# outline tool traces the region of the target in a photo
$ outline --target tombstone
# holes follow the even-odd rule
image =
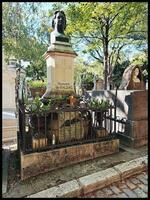
[[[103,79],[100,78],[96,76],[94,78],[94,88],[93,89],[97,91],[99,90],[103,90],[104,88],[104,83]]]
[[[120,143],[124,145],[136,148],[139,147],[144,146],[148,144],[148,91],[146,90],[118,90],[117,92],[116,113],[117,119],[119,119],[123,121],[127,121],[125,126],[122,124],[117,122],[116,127],[116,138],[117,136],[119,140],[120,138]],[[102,99],[100,98],[106,99],[104,98],[109,99],[110,103],[114,105],[115,101],[115,96],[116,90],[105,90],[101,91],[92,91],[92,92],[91,96],[97,98]]]
[[[68,37],[64,34],[64,31],[66,27],[66,19],[65,15],[63,11],[56,11],[53,18],[52,22],[52,26],[54,30],[55,31],[51,32],[51,36],[50,41],[51,41],[50,45],[44,55],[45,59],[46,59],[47,69],[47,89],[45,93],[42,97],[42,99],[46,99],[50,97],[52,95],[59,95],[75,93],[74,88],[74,60],[77,55],[75,51],[73,49]]]
[[[145,89],[145,85],[143,79],[142,72],[139,66],[137,65],[132,65],[134,66],[130,66],[126,68],[123,74],[122,81],[120,86],[119,89],[135,90],[143,90]]]

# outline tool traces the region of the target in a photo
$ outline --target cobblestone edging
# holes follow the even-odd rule
[[[104,170],[76,179],[73,180],[45,190],[32,195],[27,196],[27,198],[48,197],[76,197],[84,195],[94,191],[105,187],[115,182],[121,181],[124,179],[142,172],[143,171],[147,169],[148,163],[148,155],[141,157],[122,164],[117,165],[111,168]]]
[[[145,171],[140,173],[140,174],[132,176],[127,178],[122,181],[117,182],[107,186],[103,188],[96,191],[91,192],[86,195],[82,195],[82,198],[147,198],[148,196],[148,174],[147,170]]]

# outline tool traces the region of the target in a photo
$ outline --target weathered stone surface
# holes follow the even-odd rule
[[[127,188],[128,189],[125,188],[123,189],[122,189],[127,196],[131,198],[136,198],[137,197],[136,193],[135,193],[131,190]]]
[[[103,188],[102,190],[106,195],[107,196],[114,194],[113,193],[111,189],[109,188]]]
[[[94,153],[94,157],[97,157],[107,155],[112,153],[116,153],[119,152],[119,139],[115,139],[117,140],[113,140],[110,142],[107,141],[96,143],[93,145]]]
[[[136,174],[142,171],[147,168],[147,156],[144,156],[144,157],[132,160],[128,162],[120,164],[116,166],[114,166],[114,169],[118,171],[120,174],[122,178],[126,178],[131,176],[132,175]]]
[[[148,144],[148,139],[145,135],[145,137],[135,138],[125,135],[125,134],[118,133],[116,134],[118,139],[120,140],[120,144],[123,144],[129,147],[131,147],[135,148],[144,146]]]
[[[146,193],[148,193],[148,182],[143,183],[145,184],[139,184],[138,186]],[[140,178],[140,180],[141,180],[141,179]]]
[[[135,91],[129,96],[127,100],[129,108],[128,115],[128,119],[132,120],[136,120],[147,119],[148,117],[148,91],[144,90],[146,91]]]
[[[117,194],[121,193],[122,189],[129,197],[134,196],[134,193],[132,193],[131,188],[129,189],[126,184],[126,187],[121,187],[121,184],[120,186],[121,190],[120,191],[118,190],[114,187],[110,187],[109,185],[122,180],[123,177],[126,181],[122,181],[121,183],[124,184],[126,183],[128,176],[126,172],[126,176],[122,177],[123,170],[117,170],[122,168],[121,167],[122,165],[124,169],[124,163],[116,166],[112,168],[108,168],[108,169],[91,174],[77,179],[72,179],[74,180],[58,185],[57,187],[53,187],[49,189],[45,190],[34,195],[28,196],[29,197],[76,197],[88,194],[91,192],[98,191],[96,190],[106,187],[104,186],[109,186],[109,191],[111,188],[111,192],[112,190]],[[136,170],[137,173],[137,169],[133,163],[137,163],[143,167],[142,172],[144,169],[144,164],[147,165],[147,156],[146,156],[126,162],[126,166],[127,166],[131,165],[133,170],[132,171],[133,173],[129,175],[134,175]],[[144,190],[146,193],[147,189],[141,182],[140,184],[140,188]],[[104,192],[104,189],[100,190],[105,193],[106,195],[107,191],[107,190]],[[142,178],[146,176],[143,172],[143,175]],[[126,193],[130,192],[129,193],[129,194]],[[131,180],[133,179],[132,177]]]
[[[99,198],[104,198],[105,197],[103,192],[102,191],[98,191],[96,194],[96,197]]]
[[[77,181],[76,180],[72,180],[72,181],[67,182],[51,188],[37,193],[29,196],[26,198],[34,198],[38,197],[40,198],[44,197],[42,198],[61,197],[74,197],[79,195],[80,193],[80,187]]]
[[[134,190],[132,190],[136,193],[137,197],[143,198],[147,198],[149,196],[141,189],[137,188]]]
[[[134,121],[128,120],[128,125],[127,123],[126,129],[129,134],[129,136],[137,139],[141,138],[145,138],[143,137],[147,138],[148,134],[148,120],[142,120]]]
[[[124,193],[120,193],[122,194],[116,195],[111,196],[111,197],[118,198],[128,198],[128,196]]]
[[[85,119],[82,117],[80,112],[61,112],[63,113],[58,113],[57,116],[58,119],[52,120],[49,123],[49,127],[51,130],[51,131],[48,137],[50,138],[53,133],[55,136],[55,144],[68,142],[72,140],[76,141],[77,140],[82,139],[87,136],[90,127],[89,124],[90,124],[89,120]]]
[[[136,185],[134,184],[130,181],[126,181],[126,183],[131,190],[136,188]]]
[[[74,180],[67,182],[63,184],[61,184],[58,186],[62,192],[60,197],[75,197],[80,195],[81,189],[81,188],[78,182],[76,181],[78,180]]]
[[[120,189],[119,189],[115,186],[111,186],[110,189],[116,194],[117,194],[121,193]]]
[[[55,197],[55,198],[60,196],[62,191],[61,191],[59,187],[55,186],[57,187],[53,187],[51,188],[37,193],[29,196],[26,197],[28,198],[46,198]]]
[[[74,58],[76,57],[76,53],[71,50],[73,49],[69,46],[65,45],[61,45],[55,44],[57,45],[52,45],[51,48],[52,50],[47,51],[44,55],[47,63],[47,77],[48,81],[46,93],[42,96],[45,98],[49,98],[50,96],[50,92],[63,94],[63,93],[67,92],[71,94],[70,92],[74,92],[73,80],[74,72]]]
[[[137,184],[141,182],[136,178],[135,177],[131,179],[131,182],[135,184]]]
[[[111,141],[100,142],[88,144],[79,145],[63,148],[48,151],[44,152],[33,153],[24,155],[25,154],[21,153],[21,179],[25,179],[29,177],[34,176],[38,174],[53,170],[54,169],[66,166],[71,164],[80,162],[98,157],[105,155],[111,154],[119,151],[119,140],[109,140]]]
[[[107,185],[111,184],[112,183],[120,180],[120,177],[117,171],[112,168],[110,168],[105,170],[104,170],[100,172],[94,173],[91,175],[87,175],[89,176],[82,177],[78,179],[81,185],[81,186],[83,189],[84,194],[91,192],[94,190],[100,189]]]

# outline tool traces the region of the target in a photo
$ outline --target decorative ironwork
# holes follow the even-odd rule
[[[45,112],[44,114],[27,112],[23,103],[20,103],[19,108],[19,122],[20,142],[20,146],[24,153],[34,152],[47,150],[57,148],[79,144],[85,144],[83,143],[102,141],[109,140],[115,137],[114,126],[115,121],[111,120],[113,116],[114,111],[114,107],[110,106],[110,108],[106,110],[100,110],[84,108],[68,108],[52,109],[48,111],[50,112]]]

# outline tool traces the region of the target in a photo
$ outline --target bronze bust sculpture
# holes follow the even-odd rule
[[[66,17],[64,12],[62,11],[56,11],[54,14],[54,16],[52,20],[52,27],[54,30],[54,32],[59,33],[64,35],[64,31],[66,28]]]

